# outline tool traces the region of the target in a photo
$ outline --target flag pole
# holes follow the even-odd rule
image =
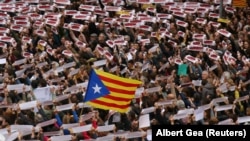
[[[84,107],[83,106],[80,112],[79,119],[81,118],[83,111]]]

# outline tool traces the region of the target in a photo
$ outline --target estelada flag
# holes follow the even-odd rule
[[[232,6],[235,7],[247,7],[247,0],[233,0],[232,2]]]
[[[141,81],[125,78],[120,77],[100,70],[97,70],[93,69],[90,74],[90,78],[88,84],[84,101],[85,102],[93,107],[108,110],[113,110],[122,113],[124,113],[128,111],[130,106],[131,101],[135,96],[135,92],[138,86],[143,83]]]

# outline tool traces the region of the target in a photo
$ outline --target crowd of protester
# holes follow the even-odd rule
[[[94,15],[97,17],[89,20],[77,20],[63,13],[67,10],[79,10],[79,6],[83,4],[101,7],[104,11],[106,6],[118,6],[124,10],[133,11],[135,15],[139,13],[154,17],[158,13],[173,14],[164,4],[141,4],[131,1],[123,1],[121,7],[112,1],[97,1],[71,0],[71,4],[62,8],[55,8],[53,12],[61,14],[60,23],[55,27],[45,24],[40,28],[46,32],[46,36],[40,36],[35,32],[37,27],[32,26],[36,21],[31,21],[31,27],[25,27],[20,31],[11,30],[12,20],[21,13],[15,12],[8,12],[10,24],[1,24],[1,27],[9,28],[11,32],[5,33],[1,32],[1,36],[13,37],[15,41],[0,49],[1,58],[6,58],[6,62],[1,64],[0,70],[1,74],[0,113],[0,132],[7,138],[16,131],[10,128],[14,125],[31,125],[35,127],[40,123],[54,119],[54,124],[38,128],[34,128],[28,133],[19,131],[18,137],[13,140],[53,140],[51,135],[71,135],[73,140],[97,140],[110,134],[115,135],[113,140],[120,141],[150,141],[150,127],[140,128],[139,122],[140,115],[149,114],[150,120],[150,125],[206,125],[225,124],[246,125],[250,122],[239,122],[239,118],[250,116],[249,94],[250,86],[249,80],[250,76],[250,11],[249,7],[235,8],[233,12],[224,11],[224,17],[229,22],[217,22],[217,18],[210,18],[208,12],[219,13],[219,4],[214,4],[213,0],[206,2],[215,9],[202,13],[187,13],[186,17],[179,17],[174,15],[168,19],[158,19],[154,21],[147,21],[143,23],[153,29],[146,31],[137,27],[125,27],[127,19],[119,20],[121,15],[113,11],[104,16]],[[144,83],[140,87],[144,88],[131,102],[131,109],[126,113],[115,113],[114,111],[99,109],[92,107],[79,106],[83,101],[86,87],[77,85],[88,82],[89,72],[93,69],[101,69],[119,76],[134,79],[140,80]],[[32,91],[44,87],[50,87],[51,98],[50,105],[43,101],[38,101],[35,108],[22,110],[17,104],[38,100]],[[81,126],[92,124],[92,131],[73,133],[70,128],[66,128],[62,125],[77,123]],[[214,59],[206,52],[189,50],[188,46],[196,44],[212,49],[219,59]],[[140,138],[128,139],[117,133],[141,131],[145,133]],[[83,24],[83,30],[76,31],[64,27],[65,23],[73,23]],[[115,129],[109,132],[98,132],[96,127],[115,124]],[[70,110],[57,111],[56,106],[65,105],[70,103],[75,103]],[[22,90],[8,90],[7,85],[25,84]],[[122,40],[122,44],[111,47],[107,41]],[[208,23],[202,24],[196,23],[197,16],[206,19]],[[231,33],[230,36],[224,36],[216,31],[223,29]],[[74,61],[74,65],[59,71],[58,68]],[[108,60],[104,65],[96,66],[95,62],[104,59]],[[227,62],[223,57],[225,53],[229,53],[233,59]],[[232,104],[232,107],[226,110],[219,110],[215,108]],[[194,39],[194,34],[204,34],[206,38],[202,39]],[[176,24],[178,19],[185,22],[189,25],[185,27]],[[94,113],[90,119],[82,120],[82,115]],[[112,59],[101,53],[100,48],[112,55]],[[205,39],[215,43],[209,46],[202,44]],[[193,56],[197,60],[192,62],[186,58],[187,54]],[[218,27],[208,24],[209,20],[218,23]],[[186,72],[182,73],[181,67],[185,63],[187,67]],[[34,11],[42,16],[47,12],[37,10]],[[31,38],[32,42],[24,42],[23,37]],[[204,114],[197,121],[197,117],[199,110]],[[162,30],[167,31],[170,36],[160,34]],[[68,97],[61,100],[56,99],[67,94]],[[158,88],[158,91],[149,92],[150,88]],[[22,59],[26,60],[16,65],[15,62]],[[147,7],[154,7],[155,11],[150,11]],[[153,107],[153,111],[146,112],[144,111]],[[119,121],[114,121],[114,117],[119,117]],[[107,22],[106,18],[116,19]],[[224,9],[232,5],[224,5]],[[81,47],[75,43],[83,43]],[[196,85],[192,82],[201,82]],[[65,54],[66,49],[70,55]],[[25,70],[19,75],[20,70]],[[198,0],[194,2],[203,3]],[[46,42],[45,46],[41,40]],[[180,59],[181,63],[175,60]],[[66,92],[69,88],[73,89]],[[27,90],[30,85],[31,89]],[[176,116],[184,116],[179,118]]]

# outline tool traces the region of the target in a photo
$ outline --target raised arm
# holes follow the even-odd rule
[[[75,123],[76,122],[80,121],[79,120],[77,113],[75,109],[76,106],[75,105],[72,107],[72,112]]]
[[[58,126],[61,127],[63,123],[57,111],[55,111],[55,117],[57,121]]]
[[[79,41],[79,39],[77,38],[72,30],[69,30],[70,36],[73,40],[75,42]]]

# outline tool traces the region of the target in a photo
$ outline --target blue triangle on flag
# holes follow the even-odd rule
[[[88,85],[85,96],[84,102],[94,100],[104,96],[110,94],[110,92],[107,88],[103,83],[100,78],[93,69],[90,74],[90,78],[88,84]]]

